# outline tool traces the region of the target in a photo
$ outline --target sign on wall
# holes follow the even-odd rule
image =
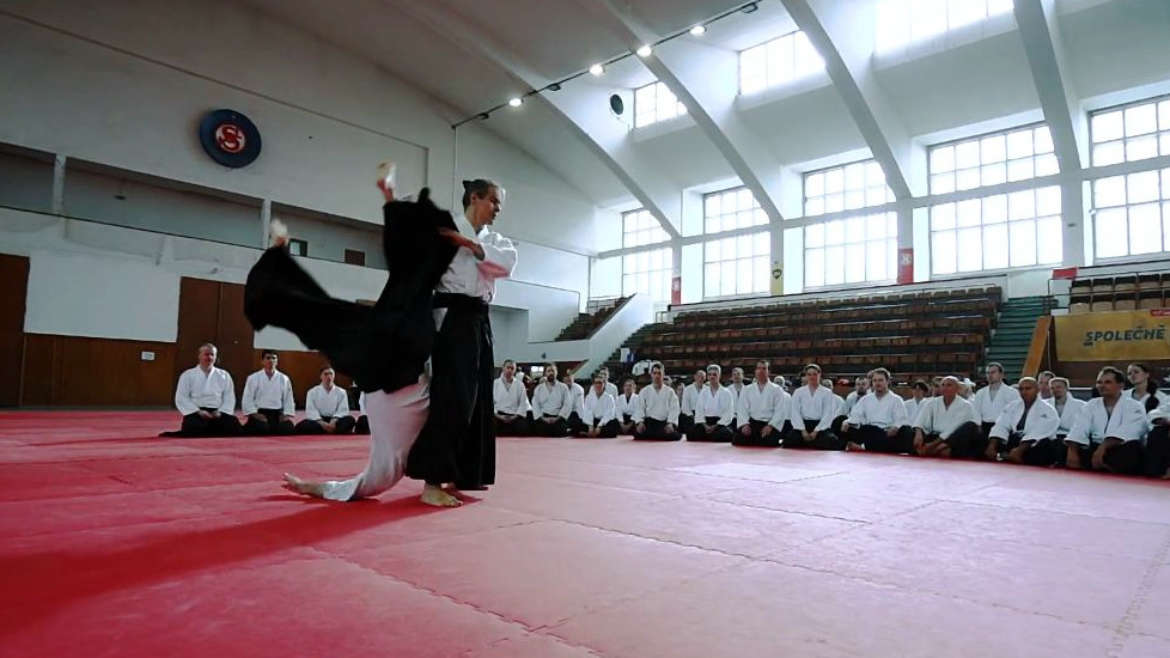
[[[1055,323],[1057,357],[1062,361],[1092,361],[1154,359],[1166,359],[1170,357],[1170,309],[1144,309],[1146,310],[1100,312],[1072,315],[1056,316]]]
[[[213,160],[227,167],[238,168],[249,165],[259,156],[261,149],[261,138],[258,129],[245,115],[230,109],[219,109],[207,113],[199,124],[199,139],[205,151]]]

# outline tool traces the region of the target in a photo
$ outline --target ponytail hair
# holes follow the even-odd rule
[[[463,189],[462,202],[463,209],[466,210],[470,205],[472,195],[483,197],[493,188],[499,188],[498,184],[488,179],[479,178],[472,180],[462,180]]]

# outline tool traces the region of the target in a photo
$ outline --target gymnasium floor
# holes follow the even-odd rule
[[[0,413],[0,579],[0,656],[39,656],[497,656],[504,657],[995,656],[1170,656],[1170,487],[1156,482],[1007,466],[872,455],[736,449],[732,446],[502,438],[497,486],[460,510],[431,510],[414,501],[419,485],[407,481],[378,501],[332,505],[287,494],[275,484],[283,469],[313,476],[354,474],[365,464],[366,437],[185,440],[151,438],[177,421],[173,413]]]

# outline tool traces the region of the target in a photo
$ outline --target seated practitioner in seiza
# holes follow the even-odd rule
[[[175,404],[182,416],[181,430],[174,432],[164,432],[159,436],[184,437],[237,436],[241,431],[241,426],[234,413],[236,399],[233,381],[229,373],[214,366],[217,358],[217,347],[210,342],[199,347],[198,365],[182,373],[178,381],[175,397]]]
[[[846,449],[890,453],[907,453],[913,450],[913,433],[904,400],[889,389],[891,375],[886,368],[876,368],[868,374],[872,390],[860,396],[856,401],[847,419],[842,425],[842,439],[847,441]]]
[[[626,379],[623,383],[623,392],[615,397],[616,407],[616,415],[619,421],[621,434],[633,434],[635,424],[633,418],[636,403],[638,399],[634,379]]]
[[[994,460],[996,453],[1004,450],[1008,452],[1007,461],[1042,466],[1048,466],[1054,462],[1053,450],[1056,446],[1055,437],[1060,424],[1060,414],[1047,402],[1041,399],[1038,381],[1031,377],[1023,377],[1018,382],[1019,399],[1007,405],[990,433],[990,440],[985,450],[987,457]]]
[[[735,414],[735,399],[730,390],[721,384],[721,367],[713,364],[708,366],[706,378],[707,384],[699,397],[696,407],[694,425],[687,435],[688,441],[700,441],[731,442],[734,435],[733,426]]]
[[[617,386],[609,380],[610,374],[608,367],[603,366],[598,372],[603,378],[605,382],[605,392],[611,395],[616,399],[619,395],[619,391]]]
[[[515,377],[516,365],[513,360],[509,359],[504,361],[500,377],[493,383],[493,391],[496,432],[497,436],[527,436],[530,431],[528,417],[531,407],[524,382]]]
[[[1136,474],[1142,471],[1143,443],[1148,431],[1147,413],[1142,404],[1123,392],[1124,374],[1116,368],[1107,365],[1097,376],[1096,385],[1100,396],[1087,402],[1074,426],[1066,438],[1066,467],[1081,468],[1127,474]]]
[[[581,419],[586,429],[577,435],[586,438],[614,438],[618,436],[620,425],[616,417],[616,402],[613,396],[606,392],[606,380],[601,373],[595,375],[590,390],[583,398]]]
[[[732,441],[733,445],[750,446],[779,447],[781,438],[791,429],[790,416],[791,398],[783,388],[770,380],[769,371],[770,365],[768,361],[762,360],[756,364],[754,381],[745,385],[739,395],[736,418],[739,425]]]
[[[571,370],[567,370],[562,379],[569,392],[569,402],[567,412],[567,421],[570,435],[575,435],[586,430],[585,425],[582,419],[583,415],[583,403],[585,392],[583,387],[575,381],[575,373]]]
[[[974,408],[971,403],[959,396],[959,380],[953,376],[943,377],[940,387],[940,395],[925,401],[913,425],[915,432],[913,447],[918,456],[962,457],[970,456],[973,444],[980,439],[980,430]]]
[[[550,363],[545,366],[543,379],[534,389],[531,403],[534,422],[532,432],[535,436],[554,437],[564,437],[569,435],[568,417],[571,406],[571,396],[568,387],[557,379],[557,367]]]
[[[1004,381],[1004,372],[1001,364],[993,362],[987,365],[987,375],[989,384],[975,393],[972,403],[976,411],[977,418],[980,423],[981,434],[979,444],[971,446],[977,451],[970,456],[982,458],[987,458],[986,447],[990,437],[991,430],[1008,404],[1020,398],[1019,393]]]
[[[297,434],[350,434],[353,430],[357,421],[349,414],[348,397],[344,389],[334,385],[335,372],[332,367],[326,366],[320,372],[321,384],[307,391],[305,407],[305,417],[295,428]]]
[[[275,369],[279,359],[275,351],[265,349],[262,353],[263,368],[249,376],[246,381],[241,406],[247,418],[244,428],[245,434],[258,435],[286,435],[294,433],[293,417],[295,410],[295,406],[291,381],[287,376]]]
[[[824,450],[841,450],[844,446],[838,436],[831,430],[831,426],[838,413],[841,402],[831,389],[821,385],[821,368],[815,364],[808,364],[804,369],[803,374],[806,384],[797,389],[792,395],[790,420],[792,428],[784,438],[782,448],[812,448]]]
[[[1055,436],[1057,445],[1054,454],[1054,462],[1063,466],[1065,459],[1064,440],[1067,436],[1078,419],[1086,403],[1070,394],[1069,390],[1070,386],[1069,379],[1062,377],[1055,377],[1049,382],[1052,396],[1048,401],[1054,408],[1060,416],[1060,423]]]
[[[683,437],[678,430],[680,404],[678,396],[672,388],[664,384],[663,367],[661,363],[655,361],[650,368],[652,382],[639,391],[633,418],[635,425],[634,438],[640,440],[678,441]]]
[[[706,370],[698,370],[694,375],[693,384],[685,386],[680,399],[680,429],[684,434],[688,433],[698,418],[696,414],[696,408],[699,396],[702,392],[706,383]]]

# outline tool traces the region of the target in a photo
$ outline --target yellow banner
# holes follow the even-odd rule
[[[1170,309],[1145,309],[1147,310],[1102,312],[1059,316],[1055,317],[1055,329],[1057,358],[1062,361],[1093,361],[1155,359],[1169,359],[1170,353]]]

